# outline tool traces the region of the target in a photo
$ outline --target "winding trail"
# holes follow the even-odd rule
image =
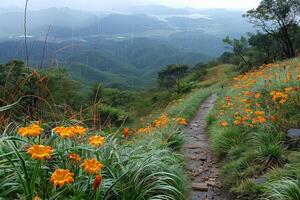
[[[210,148],[208,138],[206,132],[206,127],[205,120],[208,113],[213,107],[214,103],[216,99],[216,95],[212,95],[203,102],[199,108],[198,112],[194,119],[192,120],[187,128],[186,135],[187,133],[187,143],[183,147],[186,156],[188,161],[187,167],[189,172],[191,181],[192,193],[190,199],[195,200],[229,200],[227,194],[223,188],[221,183],[219,177],[218,167],[216,161],[214,161]]]

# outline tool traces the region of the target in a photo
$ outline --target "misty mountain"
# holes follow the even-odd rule
[[[189,15],[191,14],[201,12],[197,10],[190,8],[173,8],[165,6],[159,5],[148,5],[144,6],[137,6],[128,8],[123,11],[126,12],[134,14],[141,14],[141,13],[149,15]]]
[[[36,30],[41,27],[50,25],[63,27],[70,28],[78,28],[89,25],[94,22],[98,17],[91,13],[75,10],[67,8],[48,8],[50,9],[45,9],[37,11],[28,11],[27,24],[29,33],[34,35]],[[1,28],[0,33],[0,37],[16,36],[23,34],[24,30],[23,31],[24,21],[24,15],[23,11],[17,11],[13,12],[8,12],[0,13],[0,24]]]
[[[85,36],[98,34],[105,35],[131,33],[140,33],[155,30],[169,30],[175,32],[181,31],[200,30],[210,34],[227,35],[240,35],[253,30],[251,27],[242,17],[243,12],[239,11],[233,11],[222,9],[215,9],[199,10],[187,8],[181,9],[176,9],[163,6],[145,6],[141,7],[136,7],[126,10],[127,14],[115,14],[117,13],[107,14],[103,13],[102,15],[65,8],[53,8],[37,11],[28,11],[28,33],[32,35],[38,35],[45,34],[47,27],[51,24],[53,27],[53,36],[58,37]],[[0,31],[0,37],[17,36],[23,34],[23,24],[24,12],[7,12],[0,14],[0,26],[2,27]]]
[[[135,15],[127,15],[115,14],[111,14],[101,19],[87,27],[80,29],[75,31],[75,34],[79,36],[90,35],[109,35],[113,34],[134,33],[139,33],[148,31],[153,30],[158,30],[167,29],[168,27],[166,23],[155,18],[143,14]]]
[[[83,42],[77,41],[54,43],[47,43],[45,51],[43,51],[44,45],[43,41],[30,40],[28,46],[29,48],[30,64],[39,67],[43,57],[45,66],[54,67],[64,67],[70,70],[72,77],[88,83],[96,82],[100,82],[106,85],[122,85],[125,87],[134,87],[131,85],[145,86],[149,86],[155,83],[157,76],[157,72],[167,65],[177,63],[188,64],[192,66],[200,62],[207,62],[213,58],[201,53],[190,52],[176,47],[166,41],[146,38],[134,38],[130,40],[120,41],[111,41],[99,39],[96,44],[93,40]],[[12,59],[20,59],[24,60],[25,56],[25,51],[22,39],[18,41],[13,40],[0,43],[0,54],[1,62],[7,62]]]
[[[122,85],[129,88],[135,85],[152,85],[156,79],[159,70],[169,64],[179,63],[193,65],[199,62],[206,62],[220,55],[225,51],[222,39],[226,36],[237,37],[253,30],[242,16],[243,12],[220,9],[214,9],[200,10],[188,8],[176,9],[163,6],[145,6],[129,8],[121,13],[93,13],[74,10],[67,8],[53,8],[37,11],[29,11],[27,20],[29,40],[30,64],[39,66],[43,57],[46,66],[57,67],[63,67],[68,68],[74,78],[87,82],[99,82],[109,85]],[[0,61],[5,62],[15,58],[24,60],[23,21],[24,13],[20,11],[0,13],[0,38],[1,42],[0,47]],[[51,23],[51,27],[45,51],[43,52],[45,36]]]

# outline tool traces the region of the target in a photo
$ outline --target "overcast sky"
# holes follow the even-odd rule
[[[39,9],[51,7],[68,7],[76,9],[87,10],[114,10],[122,8],[140,5],[155,4],[166,5],[172,7],[182,7],[205,8],[218,8],[237,9],[241,9],[243,10],[253,8],[258,5],[260,0],[29,0],[29,8],[34,9]],[[23,7],[25,0],[0,0],[0,7],[4,8],[7,7]]]

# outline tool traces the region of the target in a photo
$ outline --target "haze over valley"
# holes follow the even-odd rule
[[[82,11],[69,8],[50,8],[39,10],[29,10],[27,20],[27,32],[29,51],[29,60],[32,65],[39,66],[43,57],[45,67],[64,67],[70,70],[72,76],[76,79],[89,83],[100,82],[108,86],[129,88],[139,86],[152,86],[157,77],[157,72],[163,67],[169,64],[180,63],[192,66],[200,62],[206,62],[221,55],[225,50],[222,40],[225,36],[238,37],[254,30],[242,16],[243,12],[235,10],[217,9],[174,8],[157,5],[127,7],[117,11]],[[25,54],[24,43],[24,14],[22,9],[11,8],[13,9],[0,10],[0,42],[0,62],[6,62],[12,59],[24,59]],[[45,45],[46,35],[48,40]]]

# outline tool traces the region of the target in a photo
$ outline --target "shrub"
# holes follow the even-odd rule
[[[243,199],[256,200],[258,196],[262,194],[262,190],[263,190],[262,186],[258,185],[254,180],[250,179],[245,179],[236,187],[231,191],[235,191],[233,192],[238,193],[238,197],[239,199]]]
[[[213,150],[217,156],[217,157],[221,158],[228,154],[228,152],[232,150],[230,149],[236,149],[238,145],[239,146],[247,143],[248,141],[248,135],[247,131],[242,131],[237,127],[229,127],[221,129],[214,127],[215,128],[210,131],[214,133],[212,135],[211,133],[212,146]]]
[[[128,116],[123,110],[102,104],[100,107],[100,116],[101,124],[112,124],[118,126],[119,126],[127,120],[128,120]]]
[[[265,132],[263,132],[259,133],[253,134],[255,144],[253,145],[257,147],[256,151],[258,160],[264,163],[266,167],[268,167],[281,164],[285,161],[284,156],[284,148],[282,142],[282,138],[283,138],[281,133]]]

